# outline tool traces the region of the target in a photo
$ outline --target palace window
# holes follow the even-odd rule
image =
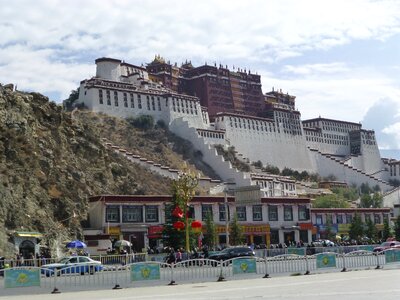
[[[207,218],[207,215],[210,213],[213,220],[212,204],[202,204],[202,219],[204,222]]]
[[[150,100],[148,95],[147,98],[147,109],[150,110]]]
[[[278,207],[275,205],[268,205],[268,215],[269,221],[278,221]]]
[[[99,93],[99,104],[103,104],[103,92],[100,88]]]
[[[120,207],[117,205],[110,205],[106,206],[106,222],[117,223],[121,222],[120,221]]]
[[[141,206],[131,206],[125,205],[127,206],[122,206],[122,222],[131,223],[138,223],[143,222],[143,207]]]
[[[128,107],[127,97],[127,93],[123,93],[123,95],[124,107]]]
[[[293,219],[293,210],[292,206],[286,205],[284,207],[284,220],[287,221],[292,221]]]
[[[133,93],[130,93],[130,96],[131,108],[134,108],[135,107],[134,102],[134,97]]]
[[[150,206],[145,206],[145,214],[146,222],[157,222],[159,221],[158,212],[158,206],[156,205],[148,205]]]
[[[107,105],[111,105],[111,101],[110,92],[109,90],[106,90],[107,104]]]
[[[116,91],[114,91],[114,104],[117,108],[119,104],[118,103],[118,92]]]
[[[151,98],[152,108],[152,110],[155,111],[155,101],[153,95]]]
[[[160,97],[157,97],[157,100],[158,110],[161,111],[161,104]]]
[[[262,206],[260,205],[254,205],[252,206],[253,214],[253,221],[261,221],[263,220],[262,215]]]
[[[236,210],[238,221],[245,221],[247,220],[246,211],[246,206],[240,206],[236,207]]]

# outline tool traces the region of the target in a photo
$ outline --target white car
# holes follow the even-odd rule
[[[69,274],[78,273],[82,275],[86,273],[93,274],[96,272],[101,271],[103,267],[100,261],[97,261],[85,256],[72,256],[63,258],[56,263],[48,264],[41,266],[41,273],[47,276],[51,276],[55,274],[55,273],[60,274]]]

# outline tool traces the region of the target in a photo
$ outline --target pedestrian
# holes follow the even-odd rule
[[[178,263],[182,261],[182,253],[180,249],[178,249],[178,251],[176,253],[176,262],[178,262]]]

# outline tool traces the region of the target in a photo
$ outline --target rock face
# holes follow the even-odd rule
[[[43,242],[54,248],[54,242],[74,237],[80,238],[81,224],[87,217],[87,196],[102,194],[168,194],[170,190],[170,182],[134,165],[127,164],[122,157],[107,150],[103,145],[98,132],[69,113],[63,112],[61,107],[39,94],[15,92],[0,85],[0,253],[12,255],[7,234],[14,230],[35,230],[44,234]],[[150,176],[154,180],[147,180]]]

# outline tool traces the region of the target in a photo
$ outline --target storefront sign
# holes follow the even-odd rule
[[[119,235],[121,232],[120,227],[109,227],[108,230],[108,234],[113,235]]]
[[[155,226],[150,226],[148,229],[148,238],[161,238],[162,236],[163,227],[162,225],[159,225]]]
[[[139,264],[135,264],[131,265],[131,281],[153,280],[159,280],[160,278],[160,265],[157,263],[137,263]]]
[[[233,274],[253,273],[256,273],[256,259],[252,258],[240,258],[232,261],[233,269]]]
[[[4,284],[5,288],[27,287],[34,286],[40,286],[40,270],[38,269],[7,269],[4,271],[5,275],[5,280]]]
[[[299,229],[302,230],[312,230],[313,228],[313,224],[311,223],[299,223],[298,226],[299,224]]]

